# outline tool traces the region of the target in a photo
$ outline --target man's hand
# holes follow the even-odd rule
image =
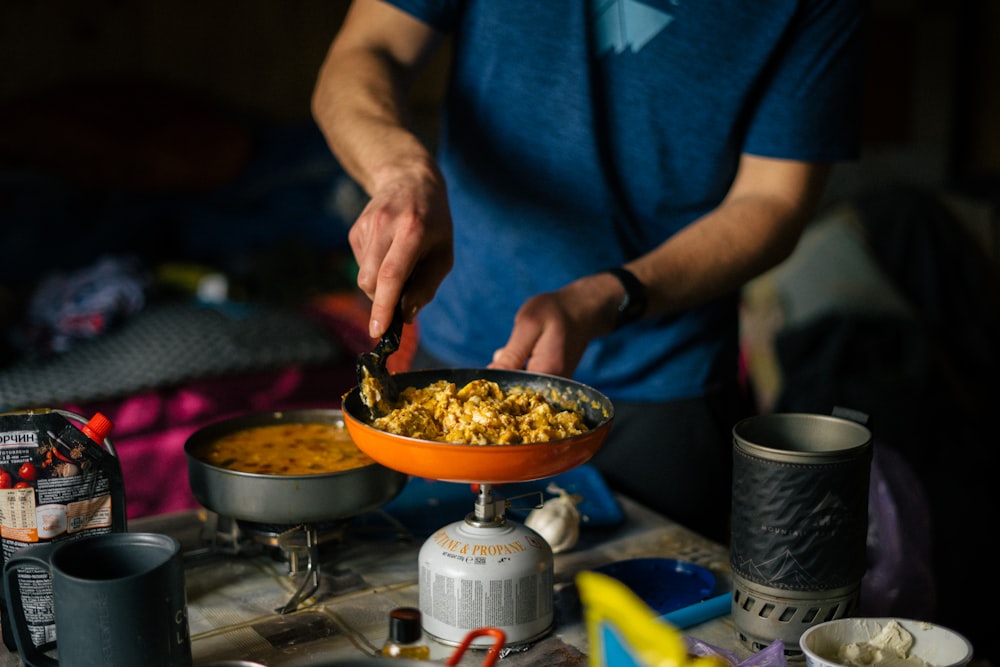
[[[617,305],[623,297],[623,289],[617,279],[609,274],[601,273],[579,279],[554,292],[539,294],[527,300],[517,312],[511,334],[505,346],[496,351],[488,368],[509,369],[521,369],[571,378],[591,339],[613,332]]]
[[[443,180],[433,163],[408,169],[395,169],[391,179],[378,184],[371,199],[349,231],[348,239],[359,266],[358,286],[373,301],[368,334],[374,338],[380,337],[389,325],[396,303],[401,299],[405,321],[412,322],[417,310],[432,299],[438,287],[453,265],[452,223]]]

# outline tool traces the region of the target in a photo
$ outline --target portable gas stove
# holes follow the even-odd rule
[[[274,557],[288,562],[290,575],[303,579],[289,602],[278,609],[280,614],[295,611],[303,601],[318,591],[325,574],[335,571],[330,562],[341,548],[350,519],[376,509],[399,494],[408,477],[373,462],[341,471],[300,474],[257,473],[210,464],[205,453],[219,438],[261,427],[284,427],[286,432],[299,425],[323,425],[338,430],[346,428],[340,410],[315,409],[252,414],[220,421],[201,428],[189,437],[185,444],[191,490],[197,501],[218,517],[207,530],[203,540],[209,552],[228,554],[258,553],[264,549]],[[244,456],[252,457],[254,452],[248,448]]]
[[[350,528],[349,521],[343,520],[293,525],[263,523],[231,518],[210,513],[202,525],[200,540],[202,547],[184,554],[189,559],[212,555],[254,557],[264,554],[277,561],[287,563],[287,574],[297,582],[298,588],[286,603],[275,609],[275,613],[286,614],[296,611],[306,599],[316,594],[325,581],[328,595],[355,590],[364,584],[356,574],[338,567],[338,557],[346,545]]]

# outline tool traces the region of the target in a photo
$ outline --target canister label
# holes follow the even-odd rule
[[[551,630],[553,622],[553,570],[551,549],[543,539],[528,528],[510,525],[494,530],[468,530],[463,522],[440,529],[424,543],[419,556],[419,595],[424,631],[445,643],[459,643],[471,629],[488,626],[504,629],[509,644],[533,641]],[[484,645],[491,645],[490,637],[483,637]]]

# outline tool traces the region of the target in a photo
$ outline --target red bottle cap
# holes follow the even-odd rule
[[[112,429],[113,425],[112,421],[100,412],[98,412],[85,424],[80,428],[86,435],[99,444],[103,444],[105,439]]]

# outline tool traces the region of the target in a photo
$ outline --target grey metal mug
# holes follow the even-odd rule
[[[27,667],[191,667],[193,662],[188,624],[184,573],[180,543],[171,536],[155,533],[119,533],[89,536],[75,540],[37,544],[17,550],[4,564],[4,589],[13,632],[21,659]],[[35,645],[28,630],[20,592],[25,580],[18,573],[42,570],[50,575],[56,634],[56,657],[52,657]]]

